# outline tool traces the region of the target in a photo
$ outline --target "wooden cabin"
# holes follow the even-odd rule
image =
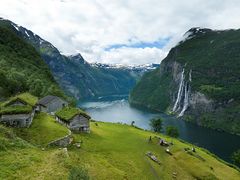
[[[56,112],[56,121],[62,124],[67,126],[68,128],[74,132],[90,132],[90,121],[91,117],[85,112],[77,108],[66,107]]]
[[[31,124],[35,114],[35,110],[36,106],[35,105],[37,101],[37,98],[27,93],[24,93],[9,100],[3,103],[0,107],[0,122],[5,125],[7,126],[18,127],[29,127]]]
[[[54,113],[59,110],[65,107],[66,106],[68,106],[68,102],[64,100],[59,97],[50,95],[49,95],[47,96],[46,96],[39,100],[37,104],[37,111],[49,113]]]

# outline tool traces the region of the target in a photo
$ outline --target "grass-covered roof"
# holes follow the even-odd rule
[[[77,115],[81,115],[85,117],[90,119],[90,116],[84,111],[78,108],[68,107],[64,107],[64,108],[56,112],[56,116],[63,120],[68,121],[69,121]]]
[[[20,106],[19,105],[15,106],[12,106],[0,107],[0,115],[7,114],[21,114],[30,113],[32,110],[32,106],[28,105],[24,106]]]
[[[9,105],[17,100],[19,100],[27,104],[27,105],[34,106],[35,106],[38,101],[38,98],[37,97],[32,95],[29,93],[23,93],[21,94],[20,94],[10,98],[10,99],[2,104],[2,106],[6,106]]]
[[[32,110],[33,106],[35,106],[38,100],[38,98],[34,96],[29,93],[24,93],[20,94],[10,98],[10,99],[5,102],[4,101],[1,105],[0,103],[0,114],[17,114],[30,113]],[[8,105],[10,105],[16,101],[19,100],[26,104],[25,106],[16,105],[10,106]]]

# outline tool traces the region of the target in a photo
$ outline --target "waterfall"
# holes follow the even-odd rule
[[[184,113],[187,109],[189,105],[190,88],[190,83],[192,80],[192,70],[189,71],[189,80],[187,81],[183,80],[185,79],[184,72],[185,71],[183,67],[183,69],[181,75],[181,77],[178,91],[177,98],[174,105],[173,110],[173,112],[181,112],[178,115],[178,117],[180,117],[184,115]]]
[[[185,111],[187,110],[189,103],[189,95],[190,89],[188,85],[185,86],[184,95],[184,102],[183,107],[181,111],[178,116],[179,117],[183,116]]]
[[[176,112],[176,110],[180,104],[181,99],[184,86],[184,67],[183,70],[181,74],[181,77],[179,87],[176,101],[173,108],[173,112]]]
[[[192,82],[192,68],[189,73],[189,81]]]

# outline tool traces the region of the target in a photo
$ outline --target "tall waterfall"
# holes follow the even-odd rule
[[[178,91],[177,98],[174,105],[173,110],[173,112],[181,112],[178,114],[178,118],[179,117],[183,116],[185,111],[186,111],[189,106],[190,87],[190,83],[192,80],[192,70],[189,71],[189,79],[185,81],[184,71],[185,73],[184,67],[181,74],[181,77]]]
[[[183,116],[185,111],[187,110],[189,103],[189,96],[190,90],[188,85],[186,85],[185,88],[184,99],[183,104],[184,102],[183,107],[181,111],[178,116],[179,117]]]
[[[173,112],[175,112],[180,104],[180,102],[182,95],[184,84],[184,67],[182,72],[181,75],[181,77],[179,87],[176,101],[173,108]]]

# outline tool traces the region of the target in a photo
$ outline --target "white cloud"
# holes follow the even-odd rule
[[[138,63],[159,62],[186,31],[192,27],[200,26],[218,29],[239,28],[240,22],[240,0],[180,0],[182,1],[174,0],[107,0],[37,0],[1,0],[0,15],[32,30],[43,38],[49,41],[63,53],[70,54],[79,52],[83,54],[87,61],[96,61],[112,63]],[[137,48],[123,47],[106,51],[105,48],[117,44],[124,44],[129,45],[141,42],[152,42],[171,37],[170,42],[162,49],[154,47]]]

